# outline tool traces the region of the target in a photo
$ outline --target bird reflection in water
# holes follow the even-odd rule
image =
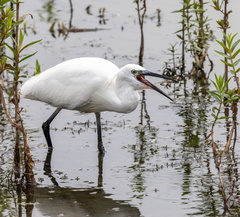
[[[46,160],[44,166],[44,175],[48,176],[53,184],[53,187],[39,187],[35,188],[35,199],[36,203],[34,209],[36,209],[33,213],[38,213],[40,212],[42,216],[59,216],[61,215],[75,217],[84,216],[93,217],[99,217],[126,216],[137,217],[141,216],[140,212],[137,208],[130,205],[128,201],[120,200],[115,200],[111,199],[111,194],[104,193],[103,184],[103,154],[99,153],[98,158],[98,184],[96,187],[80,189],[72,188],[61,188],[53,174],[51,169],[51,165],[52,149],[49,149],[46,156]]]

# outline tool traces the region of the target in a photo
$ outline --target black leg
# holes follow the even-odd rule
[[[48,119],[47,121],[42,124],[42,128],[48,145],[48,148],[52,148],[53,147],[52,144],[50,136],[50,125],[53,120],[61,110],[61,108],[57,108],[54,112]]]
[[[59,186],[58,182],[57,182],[55,177],[52,175],[51,164],[52,153],[53,149],[49,148],[46,156],[46,160],[45,161],[43,171],[44,169],[44,175],[47,175],[51,180],[54,185],[55,186],[59,187]]]
[[[98,143],[98,149],[100,153],[104,154],[105,152],[104,146],[103,145],[102,138],[101,123],[101,119],[100,114],[101,113],[97,112],[94,114],[96,115],[97,127]]]
[[[103,187],[103,165],[104,153],[99,152],[98,155],[98,170],[99,168],[98,175],[98,187]]]

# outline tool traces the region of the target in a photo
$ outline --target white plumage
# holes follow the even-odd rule
[[[92,57],[87,57],[69,60],[59,64],[31,78],[22,86],[21,93],[25,98],[41,101],[49,104],[57,108],[53,115],[43,124],[43,128],[49,147],[52,147],[49,131],[49,126],[51,122],[59,112],[62,109],[77,110],[81,112],[91,113],[93,112],[97,115],[98,131],[98,146],[100,152],[104,152],[101,136],[100,119],[100,112],[105,111],[113,111],[123,113],[127,113],[131,112],[137,107],[140,97],[138,91],[142,89],[151,88],[159,92],[169,98],[165,93],[145,79],[145,76],[152,76],[175,81],[174,80],[165,76],[153,73],[138,65],[132,64],[128,64],[120,69],[114,64],[104,59]]]

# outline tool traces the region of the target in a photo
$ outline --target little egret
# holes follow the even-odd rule
[[[95,113],[96,117],[98,141],[98,149],[101,154],[105,152],[102,140],[100,112],[107,111],[112,111],[122,113],[128,113],[135,110],[140,100],[140,95],[138,91],[149,88],[154,90],[162,94],[169,99],[172,100],[170,97],[157,87],[144,78],[147,76],[151,76],[161,78],[167,80],[171,80],[175,82],[175,80],[165,76],[151,72],[140,66],[133,64],[129,64],[119,69],[115,64],[107,60],[95,57],[83,57],[69,60],[61,63],[33,77],[24,83],[21,89],[21,94],[26,98],[41,101],[49,104],[57,108],[54,112],[42,126],[45,137],[49,148],[52,148],[52,145],[49,128],[51,123],[61,110],[61,109],[76,110],[85,113]]]

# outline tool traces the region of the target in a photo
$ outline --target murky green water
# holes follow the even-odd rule
[[[206,80],[188,79],[172,86],[167,89],[163,88],[176,102],[171,102],[153,91],[142,92],[142,101],[134,112],[129,114],[103,113],[102,117],[104,142],[107,152],[104,158],[98,157],[95,118],[94,114],[82,115],[74,111],[62,111],[52,124],[51,131],[54,148],[52,152],[48,152],[41,125],[55,109],[43,103],[22,99],[21,103],[25,125],[28,131],[31,149],[35,163],[35,177],[38,183],[37,187],[15,191],[5,182],[11,168],[13,143],[11,127],[6,122],[5,117],[1,113],[0,148],[0,164],[1,178],[4,185],[1,189],[0,216],[31,216],[35,217],[52,216],[118,216],[130,217],[141,216],[148,217],[171,216],[220,216],[223,212],[223,202],[218,186],[219,181],[212,155],[212,148],[203,140],[209,133],[212,103],[207,92],[211,88]],[[22,14],[31,13],[34,19],[27,17],[27,41],[42,39],[40,43],[32,47],[28,52],[39,51],[29,62],[28,70],[29,76],[34,72],[35,58],[39,61],[43,70],[67,59],[85,56],[95,56],[106,58],[119,66],[129,63],[138,63],[138,58],[140,43],[140,33],[135,5],[132,1],[95,1],[72,1],[74,11],[71,15],[69,1],[27,1],[21,6]],[[145,47],[143,62],[144,67],[152,71],[159,72],[163,70],[166,61],[172,58],[167,54],[171,44],[179,41],[174,33],[179,29],[180,15],[172,12],[181,8],[179,1],[147,0],[147,11],[144,26]],[[237,150],[235,156],[226,156],[221,160],[226,163],[222,169],[226,183],[231,183],[234,178],[237,184],[231,204],[237,208],[232,210],[237,217],[238,210],[238,178],[239,158]],[[209,52],[214,65],[211,76],[222,71],[222,66],[217,55],[213,50],[218,48],[215,42],[211,42]],[[224,123],[218,127],[216,133],[220,146],[226,139],[226,132]],[[230,5],[234,10],[231,21],[234,32],[238,31],[236,19],[238,2],[233,0]],[[81,32],[71,32],[65,35],[61,32],[63,25],[67,28],[70,24],[77,29],[92,30]],[[221,34],[212,20],[215,37],[221,37]],[[209,5],[208,11],[215,20],[218,16]],[[192,60],[188,57],[186,71],[190,71]],[[159,24],[156,9],[161,9],[161,19]],[[104,17],[98,15],[101,8],[106,8]],[[207,60],[204,67],[208,73],[210,66]],[[53,22],[56,22],[52,34],[49,30]],[[90,13],[85,10],[91,3]]]

